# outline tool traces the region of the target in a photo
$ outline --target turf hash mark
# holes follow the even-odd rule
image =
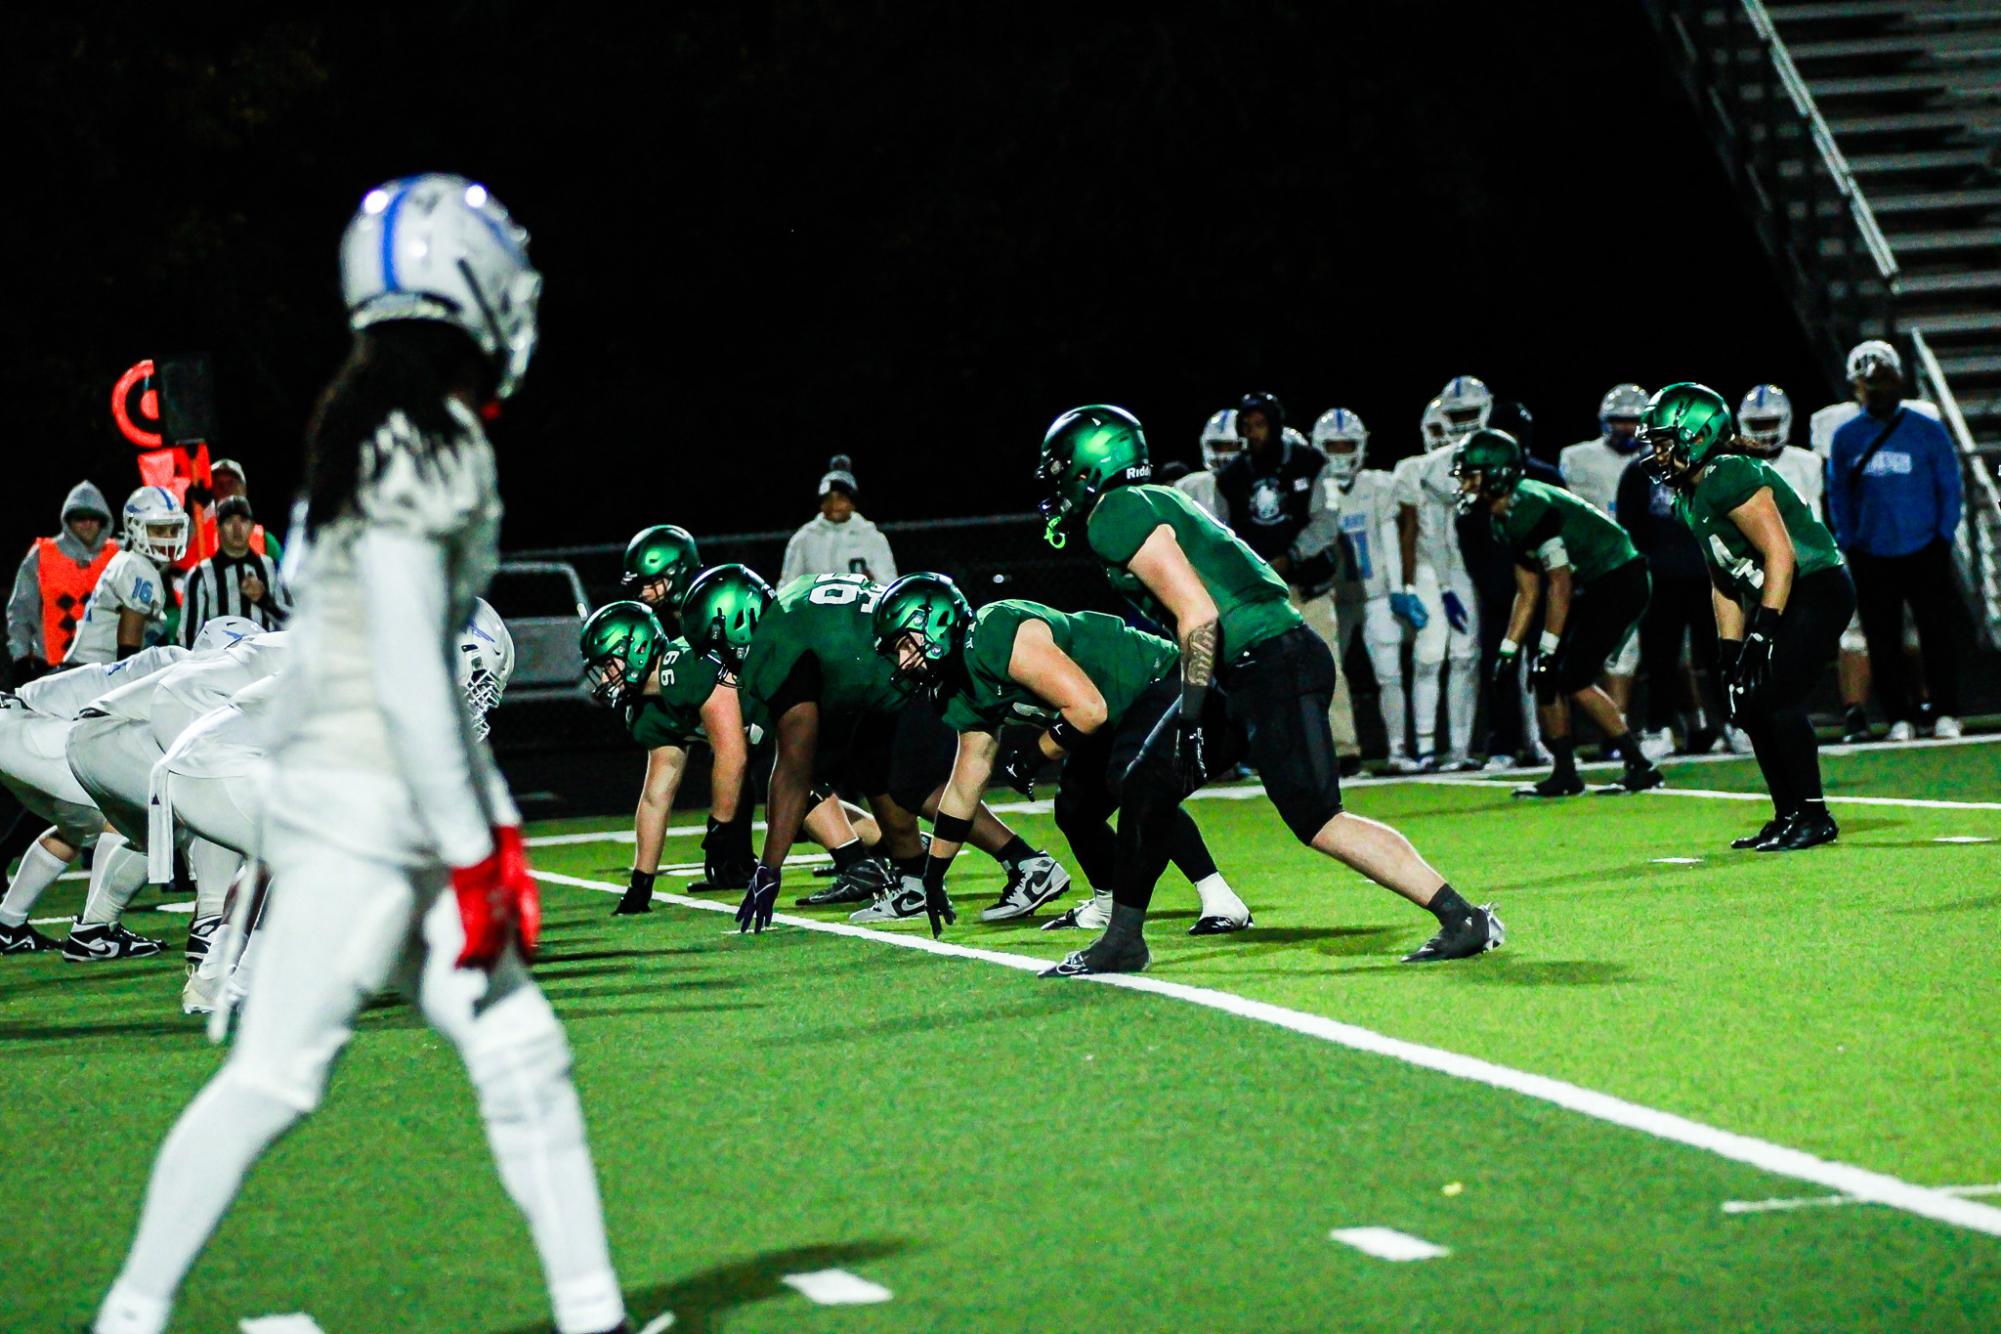
[[[241,1321],[239,1327],[243,1334],[324,1334],[322,1328],[310,1315],[303,1313],[286,1314],[248,1318]]]
[[[1395,1229],[1377,1226],[1335,1229],[1330,1234],[1331,1239],[1379,1259],[1394,1262],[1411,1262],[1443,1257],[1451,1254],[1448,1249]]]
[[[2001,1237],[2001,1209],[1748,1135],[1733,1132],[1556,1079],[1395,1038],[1353,1025],[1220,991],[1133,974],[1112,974],[1070,979],[1169,997],[1452,1076],[1530,1097],[1605,1122],[1909,1213],[1988,1235]],[[899,935],[863,927],[778,913],[772,923],[812,932],[863,939],[946,957],[972,959],[1038,974],[1049,966],[1046,959],[955,944],[918,935]],[[552,872],[534,871],[539,881],[622,895],[627,886]],[[702,900],[655,890],[653,899],[706,912],[735,913],[735,904]]]
[[[893,1295],[889,1289],[841,1269],[825,1269],[785,1276],[781,1281],[816,1304],[825,1306],[873,1304],[889,1301]]]

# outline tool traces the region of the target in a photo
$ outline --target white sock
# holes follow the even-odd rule
[[[1220,872],[1215,872],[1196,882],[1194,886],[1200,899],[1200,916],[1219,916],[1237,918],[1246,915],[1248,909],[1241,899],[1230,887]]]
[[[25,853],[0,905],[0,924],[17,929],[25,922],[39,898],[66,868],[67,863],[58,859],[37,840]]]
[[[163,1334],[170,1311],[170,1303],[130,1291],[121,1280],[114,1284],[104,1301],[92,1327],[93,1334]]]
[[[134,850],[122,834],[107,830],[100,839],[94,853],[90,889],[81,921],[82,925],[108,925],[117,923],[126,907],[146,881],[147,865],[144,855]]]
[[[1448,663],[1449,679],[1447,689],[1448,724],[1452,754],[1455,759],[1464,758],[1470,751],[1479,686],[1479,664],[1477,659],[1455,659]]]
[[[243,864],[243,858],[233,850],[200,837],[190,840],[187,856],[198,888],[193,916],[197,919],[222,915],[229,886]]]
[[[1413,713],[1417,755],[1429,756],[1435,753],[1435,733],[1441,687],[1439,676],[1441,664],[1417,664],[1410,703]]]

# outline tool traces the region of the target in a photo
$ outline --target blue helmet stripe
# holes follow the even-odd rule
[[[381,248],[382,279],[384,290],[391,292],[400,290],[396,272],[394,246],[396,225],[401,206],[409,191],[408,185],[399,185],[384,209]]]

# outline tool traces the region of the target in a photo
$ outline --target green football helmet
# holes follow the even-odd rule
[[[1455,502],[1459,514],[1471,514],[1483,504],[1513,493],[1523,474],[1523,450],[1517,439],[1507,432],[1491,428],[1480,428],[1471,433],[1454,449],[1451,462],[1451,475],[1463,483]],[[1463,485],[1469,477],[1476,482],[1470,490]]]
[[[1152,475],[1142,425],[1131,413],[1110,405],[1090,405],[1070,410],[1057,418],[1045,433],[1037,476],[1047,489],[1039,510],[1045,521],[1045,536],[1050,545],[1059,549],[1066,544],[1070,525],[1086,521],[1099,495],[1115,486],[1147,482]]]
[[[668,579],[668,589],[657,605],[670,611],[679,605],[701,564],[696,541],[688,531],[676,525],[655,525],[641,531],[632,538],[625,551],[623,584],[643,599],[646,587],[661,578]]]
[[[721,680],[735,685],[759,621],[776,597],[770,585],[751,569],[741,564],[725,564],[703,571],[689,587],[680,610],[683,632],[694,651],[710,657],[721,666]]]
[[[1730,449],[1738,433],[1734,417],[1724,397],[1700,383],[1680,382],[1661,389],[1649,400],[1637,437],[1652,451],[1644,464],[1648,476],[1658,482],[1677,483]]]
[[[620,709],[638,700],[658,660],[667,635],[648,606],[636,601],[617,601],[598,609],[584,622],[580,634],[580,649],[585,664],[584,681],[591,696],[602,703]]]
[[[952,579],[939,573],[912,573],[895,580],[882,594],[873,613],[874,650],[892,663],[892,683],[902,692],[936,695],[958,669],[959,657],[974,615],[971,605]],[[920,657],[914,666],[903,665],[904,644],[914,636]]]

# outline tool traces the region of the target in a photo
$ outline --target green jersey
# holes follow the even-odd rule
[[[1586,587],[1639,557],[1625,529],[1583,498],[1565,489],[1532,479],[1521,479],[1507,508],[1492,517],[1496,539],[1510,550],[1517,562],[1526,565],[1538,558],[1544,570],[1567,564],[1578,587]]]
[[[897,712],[908,700],[891,682],[892,665],[874,651],[873,614],[883,588],[861,575],[802,576],[781,588],[760,619],[744,661],[740,684],[748,717],[763,715],[796,672],[803,670],[822,712],[849,715]]]
[[[1256,645],[1303,624],[1302,616],[1290,603],[1286,583],[1240,539],[1175,488],[1155,485],[1117,487],[1099,498],[1087,522],[1087,537],[1093,553],[1104,563],[1112,586],[1155,622],[1171,626],[1173,618],[1125,567],[1157,528],[1166,524],[1218,608],[1220,623],[1219,662],[1229,662]]]
[[[946,701],[943,720],[957,732],[994,730],[1010,720],[1048,724],[1058,712],[1010,677],[1008,670],[1017,634],[1025,622],[1033,620],[1047,624],[1054,644],[1073,660],[1104,696],[1108,711],[1106,727],[1115,726],[1146,688],[1176,671],[1180,651],[1172,642],[1132,628],[1116,617],[1093,612],[1065,613],[1032,601],[1010,599],[983,607],[969,630],[964,650],[967,684],[953,690]]]
[[[664,746],[685,747],[694,739],[703,735],[700,713],[716,687],[719,669],[714,661],[694,653],[686,640],[672,639],[663,646],[658,665],[659,694],[643,696],[626,710],[626,725],[633,739],[649,750]]]
[[[1707,466],[1693,492],[1676,495],[1676,512],[1694,535],[1709,564],[1734,588],[1741,602],[1758,599],[1765,577],[1760,553],[1729,515],[1748,501],[1761,489],[1769,489],[1794,549],[1797,574],[1802,576],[1841,566],[1844,562],[1828,529],[1812,513],[1791,486],[1765,461],[1739,455],[1726,455]]]

